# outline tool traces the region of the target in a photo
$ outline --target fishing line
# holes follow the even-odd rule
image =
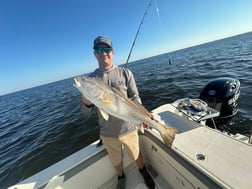
[[[157,3],[157,2],[158,1],[154,0],[157,14],[159,19],[160,25],[161,23],[161,19],[159,9]]]
[[[136,41],[138,35],[142,25],[145,17],[147,14],[149,7],[151,6],[152,0],[150,0],[148,5],[143,16],[139,26],[133,42],[128,56],[127,60],[125,64],[125,68],[126,67],[129,61],[132,51]]]

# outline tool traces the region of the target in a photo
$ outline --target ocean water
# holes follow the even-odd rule
[[[98,138],[99,128],[97,124],[96,113],[87,119],[80,113],[80,98],[79,93],[73,86],[73,78],[64,80],[2,96],[0,98],[0,189],[5,188],[16,183],[29,176],[45,168],[82,148]],[[166,103],[170,103],[180,98],[191,97],[198,97],[201,91],[207,83],[214,79],[221,77],[230,77],[238,79],[241,84],[241,91],[238,106],[239,111],[229,126],[232,132],[238,132],[249,136],[252,131],[252,32],[248,33],[188,48],[136,61],[128,64],[128,66],[134,74],[143,103],[146,108],[150,110]],[[173,61],[169,65],[169,59]]]

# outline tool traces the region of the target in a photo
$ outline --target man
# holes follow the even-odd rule
[[[123,171],[123,167],[122,146],[123,145],[125,150],[128,152],[129,156],[133,158],[136,162],[147,186],[150,189],[155,189],[155,184],[153,180],[146,170],[141,153],[139,149],[139,140],[137,131],[136,126],[132,123],[126,122],[120,119],[110,116],[109,120],[105,120],[102,116],[98,110],[98,116],[100,128],[100,137],[103,141],[107,151],[110,159],[115,169],[118,176],[118,183],[117,188],[124,188],[125,182],[125,176]],[[137,87],[132,73],[129,69],[121,67],[114,66],[112,61],[114,54],[114,52],[111,40],[107,37],[103,36],[98,36],[94,41],[94,54],[98,62],[99,67],[95,71],[88,76],[102,78],[103,81],[110,86],[115,88],[121,91],[123,95],[137,102],[141,103]],[[82,95],[82,109],[83,113],[87,113],[91,111],[93,106],[91,102]],[[143,127],[147,128],[149,127],[148,123],[144,122]]]

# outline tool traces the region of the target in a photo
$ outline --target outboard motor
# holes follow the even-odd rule
[[[206,102],[208,106],[220,112],[220,113],[219,117],[213,119],[215,123],[209,123],[211,122],[205,123],[209,126],[212,126],[212,124],[216,124],[216,127],[221,130],[224,130],[225,125],[236,115],[238,111],[237,106],[237,101],[239,97],[240,93],[240,84],[239,80],[231,78],[221,78],[214,80],[207,84],[200,94],[199,98]]]

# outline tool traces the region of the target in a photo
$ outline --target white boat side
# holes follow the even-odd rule
[[[156,188],[165,189],[169,188],[184,189],[197,188],[195,189],[212,188],[251,188],[252,184],[252,165],[250,161],[252,158],[252,145],[246,142],[249,137],[242,136],[243,141],[216,130],[207,127],[172,113],[176,111],[171,104],[166,104],[152,111],[155,116],[163,122],[182,131],[179,135],[178,133],[171,148],[166,147],[158,133],[154,130],[146,130],[144,134],[140,134],[140,145],[147,168],[156,183]],[[106,151],[103,146],[97,147],[97,141],[66,158],[34,175],[13,186],[8,189],[52,189],[77,189],[81,188],[92,189],[100,188],[101,189],[116,188],[117,180],[114,170],[110,162]],[[124,167],[126,175],[126,188],[142,189],[146,187],[135,163],[124,152]]]

